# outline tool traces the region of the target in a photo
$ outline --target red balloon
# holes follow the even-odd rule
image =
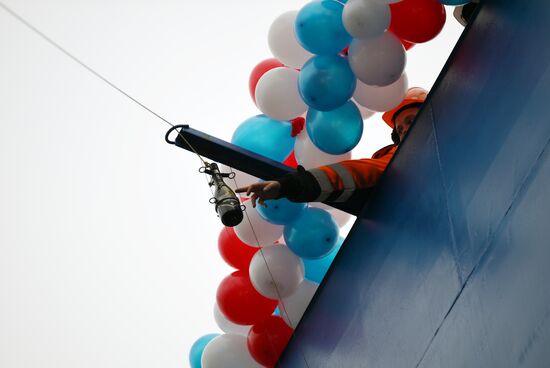
[[[295,157],[294,151],[291,152],[291,153],[283,163],[284,164],[291,167],[296,168],[297,168],[298,164]]]
[[[398,36],[396,36],[400,41],[405,49],[405,50],[409,50],[410,49],[414,46],[415,46],[415,43],[410,42],[403,39]]]
[[[243,242],[237,237],[233,228],[229,227],[224,227],[220,232],[218,239],[218,248],[221,255],[225,262],[236,269],[249,271],[248,270],[251,260],[254,255],[259,248],[252,247]]]
[[[445,7],[437,0],[403,0],[397,3],[390,4],[391,12],[391,21],[389,29],[400,38],[406,41],[414,43],[421,43],[429,41],[438,35],[444,26],[446,18]]]
[[[343,57],[348,57],[349,51],[349,46],[346,46],[340,53],[340,55],[345,56]]]
[[[281,62],[274,58],[270,58],[272,59],[267,59],[261,62],[253,69],[249,78],[249,90],[254,103],[256,103],[255,94],[256,87],[259,80],[266,72],[270,70],[275,68],[285,66]]]
[[[273,313],[277,305],[277,300],[268,299],[257,292],[250,281],[248,271],[238,271],[234,272],[228,276],[222,281],[217,290],[216,299],[220,310],[228,320],[234,323],[242,325],[252,325],[261,321]]]
[[[415,46],[415,43],[409,42],[403,39],[400,39],[400,40],[403,45],[405,49],[405,50],[409,50],[410,49],[414,46]]]
[[[271,367],[275,365],[292,335],[293,331],[284,321],[281,317],[272,315],[252,327],[248,335],[247,342],[248,347],[251,354],[256,361],[262,365]]]

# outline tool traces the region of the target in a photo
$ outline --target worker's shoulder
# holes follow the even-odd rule
[[[373,154],[372,158],[375,159],[376,159],[380,158],[389,154],[393,154],[394,152],[397,147],[397,145],[393,144],[391,144],[380,149]]]

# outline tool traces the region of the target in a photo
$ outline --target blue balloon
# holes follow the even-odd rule
[[[356,87],[356,78],[351,68],[347,59],[338,55],[323,55],[314,57],[307,61],[299,74],[298,85],[300,94],[305,103],[312,108],[322,111],[328,111],[333,110],[341,106],[352,97]]]
[[[279,307],[276,307],[275,312],[274,310],[273,315],[277,316],[281,316],[280,310]]]
[[[295,254],[302,258],[309,259],[318,259],[326,256],[333,250],[338,240],[339,229],[337,224],[329,213],[322,209],[312,207],[308,207],[302,213],[298,219],[284,228],[284,238],[287,245]]]
[[[352,101],[349,101],[338,109],[326,112],[309,109],[306,120],[306,129],[311,140],[316,147],[325,152],[333,155],[342,154],[349,151],[355,147],[360,140],[363,132],[363,120],[360,111]]]
[[[297,15],[295,23],[295,34],[298,41],[304,48],[314,54],[323,55],[336,54],[348,46],[352,39],[345,29],[342,20],[343,4],[333,0],[319,0],[311,2],[303,7]]]
[[[292,202],[284,198],[274,200],[269,200],[265,201],[267,207],[259,206],[256,207],[258,212],[262,218],[271,223],[281,225],[289,224],[299,217],[302,211],[307,207],[307,203],[298,203]]]
[[[263,115],[259,115],[248,119],[238,126],[233,134],[231,142],[236,145],[279,162],[284,161],[290,154],[294,146],[295,138],[291,136],[292,126],[289,122],[275,120]]]
[[[192,346],[189,353],[189,359],[191,368],[202,368],[201,359],[202,355],[205,348],[208,343],[220,334],[209,334],[204,336],[203,336],[196,341]]]
[[[468,0],[439,0],[440,3],[446,5],[457,6],[466,4],[472,1]]]
[[[314,260],[306,259],[303,260],[305,271],[305,278],[309,280],[317,283],[321,283],[329,268],[340,249],[345,238],[339,237],[338,241],[334,249],[326,256],[322,258]]]

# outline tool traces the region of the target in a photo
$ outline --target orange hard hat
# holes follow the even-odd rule
[[[392,128],[394,128],[394,121],[393,119],[395,114],[406,106],[412,104],[423,103],[427,97],[428,91],[420,87],[413,87],[408,90],[406,95],[403,101],[398,105],[392,109],[386,112],[382,115],[382,119]]]

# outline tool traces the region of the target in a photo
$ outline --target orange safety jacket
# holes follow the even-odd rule
[[[318,201],[343,202],[349,199],[356,190],[374,187],[377,183],[397,149],[397,145],[391,145],[381,149],[374,154],[371,159],[346,160],[338,163],[324,166],[307,171],[302,167],[298,166],[298,172],[294,174],[288,174],[276,180],[282,185],[279,197],[285,197],[294,202],[313,202]]]

